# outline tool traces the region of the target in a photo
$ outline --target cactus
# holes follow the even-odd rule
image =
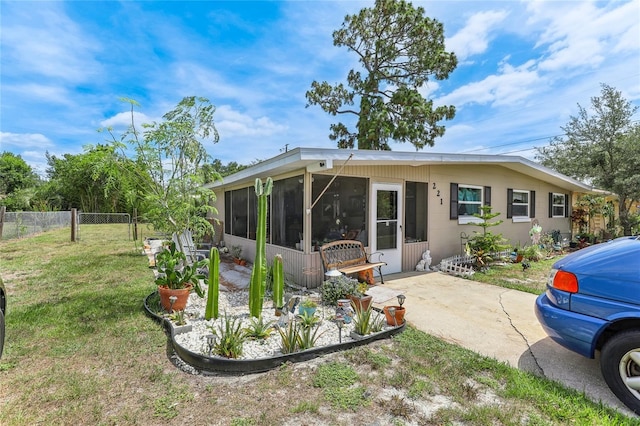
[[[275,308],[281,308],[284,306],[283,295],[284,282],[283,263],[282,255],[278,254],[274,258],[272,269],[272,278],[273,284],[272,293],[273,301]]]
[[[218,249],[214,247],[210,249],[209,266],[208,289],[205,319],[209,320],[213,318],[217,319],[219,315],[218,310],[219,288],[219,272],[220,258]]]
[[[266,285],[267,278],[266,241],[266,228],[267,198],[271,192],[273,184],[271,177],[268,177],[263,187],[261,179],[257,178],[255,182],[255,191],[258,198],[258,214],[256,228],[256,251],[251,278],[249,290],[249,306],[251,317],[260,317]]]

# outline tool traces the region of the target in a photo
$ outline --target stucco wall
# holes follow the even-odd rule
[[[460,233],[464,232],[470,236],[476,231],[483,231],[480,227],[460,224],[455,220],[449,220],[450,183],[491,187],[491,204],[493,213],[501,213],[492,221],[503,220],[502,224],[488,229],[494,233],[500,233],[513,244],[520,242],[521,246],[530,243],[529,231],[532,226],[531,222],[516,222],[506,217],[507,207],[507,188],[536,192],[535,217],[546,233],[556,228],[563,233],[570,233],[570,218],[548,218],[548,192],[567,193],[570,192],[544,182],[499,166],[458,166],[448,165],[446,166],[432,166],[430,171],[429,196],[429,245],[434,262],[438,262],[443,258],[461,252]],[[440,198],[436,195],[440,189]]]

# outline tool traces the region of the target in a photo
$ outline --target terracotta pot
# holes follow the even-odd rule
[[[158,290],[162,307],[168,312],[170,312],[172,308],[175,311],[184,310],[187,304],[188,298],[193,286],[190,283],[188,286],[182,289],[170,289],[165,286],[159,286]],[[171,305],[170,298],[171,296],[175,296],[178,298],[173,305]]]
[[[395,319],[390,314],[388,310],[391,306],[385,306],[383,309],[386,319],[388,325],[393,326],[398,326],[404,324],[405,308],[398,306],[393,306],[395,309]]]
[[[349,297],[356,311],[360,311],[361,309],[366,310],[368,309],[372,302],[373,297],[369,295],[362,296],[362,297],[351,295]]]

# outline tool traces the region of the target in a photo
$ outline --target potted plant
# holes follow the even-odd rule
[[[511,259],[513,263],[520,263],[523,259],[523,252],[522,248],[519,242],[517,245],[513,247],[511,254]]]
[[[204,293],[200,285],[200,280],[204,279],[204,275],[198,272],[198,268],[204,267],[205,260],[189,264],[184,253],[176,249],[176,245],[173,241],[168,248],[157,254],[156,261],[158,275],[155,281],[158,287],[158,291],[162,307],[169,312],[183,310],[185,309],[190,291],[194,289],[200,297],[204,297]],[[170,299],[173,295],[177,299]]]
[[[309,316],[313,316],[315,313],[317,309],[317,302],[309,298],[307,298],[300,304],[298,310],[300,315],[304,315],[305,313]]]
[[[353,306],[356,311],[364,309],[364,310],[368,309],[372,302],[373,297],[366,294],[367,289],[368,291],[368,286],[366,282],[360,282],[356,287],[353,293],[349,295],[351,301]]]
[[[323,282],[322,289],[322,299],[324,304],[329,305],[336,305],[339,299],[348,299],[349,295],[354,293],[357,285],[357,280],[351,278],[344,275],[339,276]]]
[[[246,265],[246,261],[242,257],[242,246],[236,245],[235,245],[231,247],[231,253],[235,263],[243,266]]]

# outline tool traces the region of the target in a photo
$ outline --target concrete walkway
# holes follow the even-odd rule
[[[566,349],[552,341],[541,328],[534,313],[536,295],[451,276],[440,272],[422,273],[415,272],[385,276],[384,288],[406,294],[406,321],[420,330],[483,355],[497,359],[517,368],[549,378],[584,393],[590,398],[612,407],[629,416],[635,416],[611,392],[601,376],[598,359],[587,359]],[[379,299],[375,306],[398,305],[394,297],[384,302]]]

